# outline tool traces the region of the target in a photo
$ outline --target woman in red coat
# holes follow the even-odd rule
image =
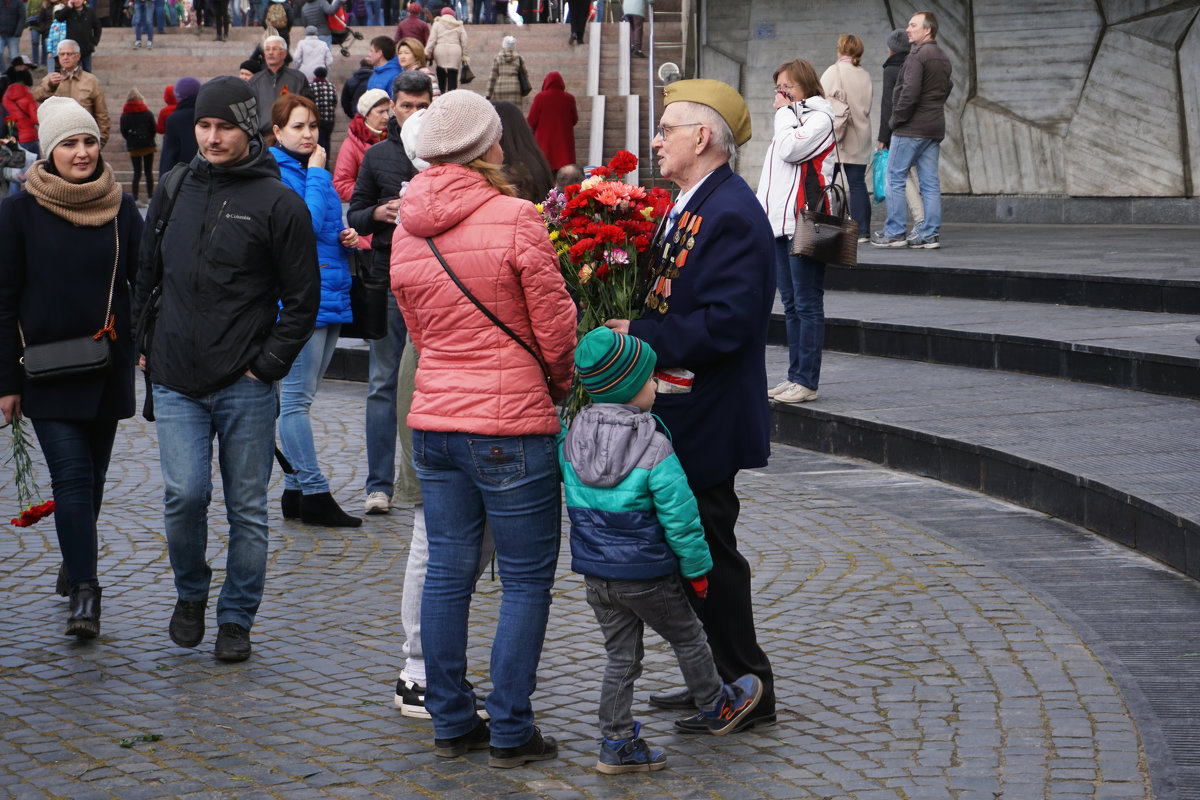
[[[533,100],[527,120],[540,147],[554,172],[566,165],[576,163],[574,127],[579,120],[574,96],[566,91],[563,79],[558,71],[547,73],[542,89]]]
[[[32,79],[29,72],[13,70],[13,81],[0,99],[9,113],[9,117],[15,121],[17,129],[17,138],[20,145],[26,150],[36,155],[40,155],[38,145],[38,105],[31,92]]]
[[[159,114],[157,121],[156,130],[158,134],[162,135],[166,133],[165,129],[167,118],[176,110],[177,102],[173,85],[169,85],[164,89],[163,98],[166,104]]]

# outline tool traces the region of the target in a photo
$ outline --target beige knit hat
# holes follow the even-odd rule
[[[482,96],[470,90],[454,90],[441,95],[433,101],[424,119],[416,152],[418,157],[432,163],[447,163],[466,164],[484,155],[501,136],[502,126],[499,116],[491,103]]]
[[[96,121],[88,111],[74,99],[62,96],[50,96],[38,107],[38,139],[43,158],[49,158],[52,150],[65,139],[80,134],[89,134],[100,140],[100,133]]]
[[[362,116],[366,117],[371,110],[377,105],[382,102],[391,102],[391,98],[388,96],[387,92],[381,89],[368,89],[360,98],[357,104],[357,110]]]

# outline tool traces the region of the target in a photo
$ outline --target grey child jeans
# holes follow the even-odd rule
[[[632,706],[634,683],[642,672],[644,626],[648,625],[673,647],[685,683],[701,711],[714,711],[721,702],[723,683],[717,672],[703,628],[685,595],[679,574],[648,580],[605,580],[585,575],[588,602],[596,616],[605,638],[607,661],[602,687],[599,717],[602,735],[612,741],[632,737],[634,729]]]

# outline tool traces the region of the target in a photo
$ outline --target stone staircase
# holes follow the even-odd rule
[[[604,108],[598,120],[602,145],[596,163],[606,162],[616,151],[630,145],[626,135],[628,92],[641,98],[634,103],[638,109],[638,156],[647,167],[650,141],[647,124],[649,60],[631,59],[619,47],[623,23],[591,24],[587,46],[568,46],[568,27],[560,24],[510,25],[468,25],[468,51],[477,79],[465,87],[485,94],[493,56],[500,51],[502,37],[514,34],[535,90],[524,100],[525,112],[549,71],[561,72],[569,92],[576,96],[580,119],[576,129],[576,150],[581,163],[589,163],[594,107]],[[197,35],[193,29],[172,29],[156,36],[154,50],[132,48],[134,37],[131,28],[105,28],[100,47],[93,56],[93,71],[103,84],[112,122],[111,138],[104,154],[120,181],[128,186],[133,173],[118,130],[120,110],[131,87],[140,89],[155,116],[163,106],[162,91],[181,77],[191,75],[203,81],[219,75],[235,73],[240,62],[250,55],[262,34],[259,28],[231,28],[228,42],[215,42],[210,28]],[[393,28],[355,28],[365,38],[351,42],[349,59],[336,52],[330,78],[339,90],[365,56],[372,36],[393,34]],[[332,164],[349,121],[339,110],[333,136]],[[675,22],[662,23],[655,31],[669,41],[679,41],[677,13]],[[595,68],[599,98],[588,94],[589,68]],[[629,69],[628,90],[617,74],[623,69]],[[656,87],[656,105],[661,110],[661,87]]]
[[[773,406],[774,440],[815,450],[860,458],[992,494],[1080,525],[1149,555],[1194,578],[1200,578],[1200,350],[1194,338],[1200,331],[1200,268],[1193,259],[1200,233],[1195,227],[950,225],[943,227],[943,251],[861,248],[858,268],[831,267],[827,275],[825,356],[818,402]],[[787,355],[782,314],[773,317],[768,369],[772,385],[786,375]]]

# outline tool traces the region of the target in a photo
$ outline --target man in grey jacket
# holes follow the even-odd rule
[[[882,247],[909,247],[933,249],[940,247],[941,202],[938,169],[940,143],[945,134],[945,102],[951,87],[951,63],[935,41],[938,24],[935,16],[928,10],[913,15],[905,29],[912,48],[904,64],[894,90],[890,123],[892,132],[887,168],[887,217],[883,231],[873,234],[871,244]],[[906,206],[904,186],[907,172],[915,164],[926,218],[906,240]]]

